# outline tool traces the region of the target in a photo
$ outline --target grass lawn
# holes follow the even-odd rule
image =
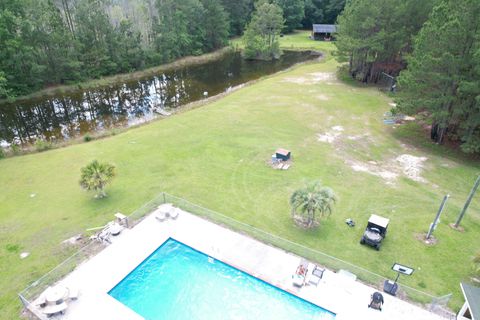
[[[279,38],[281,48],[285,50],[316,50],[329,53],[335,48],[331,42],[316,41],[312,41],[309,37],[312,31],[298,30],[290,34],[285,35]],[[243,48],[244,44],[241,37],[238,37],[231,40],[230,44],[235,47]]]
[[[394,276],[390,268],[395,261],[416,268],[414,276],[402,278],[407,284],[436,295],[455,293],[450,305],[458,309],[463,299],[459,289],[459,282],[467,279],[472,268],[471,257],[479,250],[480,202],[477,194],[463,222],[464,233],[453,231],[448,226],[457,216],[480,169],[479,164],[443,147],[430,144],[420,126],[413,124],[395,128],[382,124],[383,113],[389,109],[391,100],[375,88],[341,82],[334,77],[338,65],[332,58],[321,62],[308,63],[266,78],[205,106],[104,139],[45,152],[0,160],[0,319],[16,319],[21,306],[15,294],[72,253],[60,243],[65,239],[111,220],[117,211],[128,214],[163,190],[285,238],[325,252],[388,277]],[[339,199],[331,216],[316,230],[307,232],[294,226],[290,217],[289,196],[297,188],[312,179],[318,179],[335,190]],[[107,190],[109,198],[96,200],[78,186],[80,168],[93,159],[116,164],[118,175]],[[371,212],[391,218],[389,232],[380,252],[358,244],[364,227]],[[416,235],[426,231],[445,193],[451,195],[440,224],[434,234],[439,240],[436,246],[426,246],[416,239]],[[402,174],[396,157],[403,154],[427,158],[420,174],[426,182],[413,181]],[[288,171],[274,170],[265,164],[278,146],[293,150],[294,164]],[[332,44],[309,41],[306,31],[282,38],[285,43],[299,47],[310,46],[331,49]],[[380,176],[365,172],[365,168],[373,173],[396,172],[400,176],[390,182]],[[332,143],[319,141],[319,136],[327,133],[335,137]],[[346,227],[345,218],[353,218],[358,223],[355,228]],[[24,251],[31,252],[31,256],[21,260],[18,255]]]

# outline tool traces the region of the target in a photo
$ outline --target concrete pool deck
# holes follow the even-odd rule
[[[124,230],[118,237],[113,238],[113,243],[80,266],[58,283],[67,287],[78,288],[79,295],[77,300],[69,302],[65,315],[52,317],[54,319],[78,320],[83,319],[96,319],[135,320],[143,318],[107,293],[163,243],[170,237],[235,267],[335,313],[338,320],[353,319],[392,319],[440,320],[444,318],[392,296],[384,294],[385,303],[381,312],[367,307],[372,293],[377,290],[343,275],[326,270],[322,279],[318,286],[308,285],[298,289],[292,285],[292,277],[300,261],[299,257],[240,234],[181,210],[177,220],[167,219],[162,222],[155,219],[155,212],[148,216],[133,228]]]

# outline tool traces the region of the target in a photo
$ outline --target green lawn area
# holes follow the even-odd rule
[[[335,48],[331,42],[315,41],[312,40],[308,37],[311,35],[311,31],[302,30],[298,30],[279,38],[281,48],[285,50],[298,50],[302,49],[313,50],[317,50],[329,53]],[[242,48],[244,45],[240,36],[236,38],[231,40],[230,43],[233,46]]]
[[[266,78],[205,106],[104,139],[45,152],[0,160],[0,319],[13,319],[18,317],[21,305],[15,294],[71,254],[61,243],[65,239],[111,220],[115,212],[130,213],[162,191],[176,195],[282,237],[348,261],[385,276],[392,277],[391,264],[397,262],[416,268],[415,274],[409,278],[402,277],[405,283],[438,296],[454,292],[451,307],[459,308],[463,299],[459,287],[459,281],[467,280],[472,269],[471,258],[479,250],[480,202],[477,195],[463,221],[464,233],[453,231],[448,226],[457,216],[480,169],[479,164],[443,147],[430,144],[420,126],[412,124],[394,128],[383,124],[382,118],[392,100],[375,88],[348,84],[335,79],[334,75],[338,65],[332,58],[319,62],[308,63]],[[307,232],[295,227],[290,216],[289,196],[297,188],[314,179],[318,179],[335,190],[339,198],[332,215],[316,230]],[[79,188],[80,168],[93,159],[115,163],[118,175],[108,189],[109,198],[97,200]],[[380,176],[353,170],[352,166],[382,172],[400,170],[396,157],[403,154],[426,157],[421,175],[427,182],[416,182],[401,174],[392,184]],[[380,252],[358,244],[366,222],[371,212],[391,218],[389,232]],[[434,234],[439,240],[436,246],[427,246],[416,239],[416,235],[426,231],[446,193],[451,195],[440,224]],[[265,164],[277,147],[291,149],[295,162],[288,171],[274,170]],[[300,47],[315,47],[331,51],[333,44],[314,42],[308,39],[308,31],[281,38],[284,44]],[[326,133],[339,134],[332,143],[319,141],[318,136]],[[345,218],[353,218],[358,223],[355,228],[346,227]],[[27,250],[31,255],[21,261],[19,253]],[[344,131],[334,131],[334,126],[341,126]]]

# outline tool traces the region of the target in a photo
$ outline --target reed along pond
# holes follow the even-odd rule
[[[94,89],[82,90],[51,96],[0,104],[0,145],[6,146],[10,143],[22,144],[34,142],[38,138],[50,141],[64,141],[89,133],[93,133],[119,127],[127,127],[149,121],[159,116],[167,116],[169,112],[185,104],[228,91],[234,87],[287,68],[297,63],[317,58],[319,57],[308,51],[286,51],[278,61],[252,61],[243,59],[239,52],[228,53],[216,60],[202,64],[172,69],[144,79],[128,81]]]

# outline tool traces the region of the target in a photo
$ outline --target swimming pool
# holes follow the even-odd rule
[[[335,318],[335,314],[284,291],[217,260],[212,259],[203,253],[170,238],[111,290],[110,295],[130,308],[147,320],[172,319],[192,320],[199,319],[279,319],[312,319],[331,320]]]

